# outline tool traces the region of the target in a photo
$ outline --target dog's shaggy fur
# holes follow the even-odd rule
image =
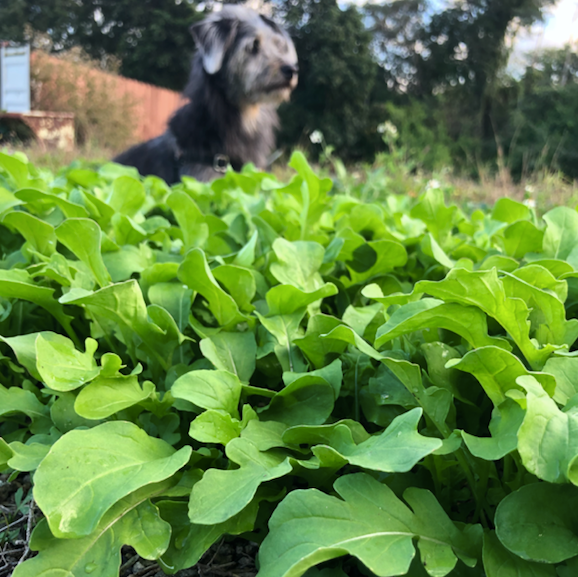
[[[297,58],[295,48],[287,32],[271,20],[250,9],[236,5],[225,5],[220,12],[215,12],[190,28],[198,49],[194,58],[189,82],[184,92],[189,101],[173,115],[164,134],[147,142],[134,146],[113,159],[122,164],[134,166],[144,175],[156,175],[171,183],[179,181],[181,176],[188,175],[203,181],[209,181],[219,176],[227,162],[237,171],[245,164],[251,162],[261,169],[266,167],[267,159],[275,144],[275,129],[278,124],[276,108],[283,101],[288,99],[297,82]]]

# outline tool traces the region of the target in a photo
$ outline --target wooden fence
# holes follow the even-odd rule
[[[35,51],[31,57],[33,108],[37,110],[46,110],[62,112],[73,112],[78,116],[87,108],[100,105],[102,117],[106,116],[108,108],[111,116],[115,113],[120,117],[130,114],[130,129],[132,133],[128,136],[127,141],[137,141],[149,139],[162,133],[165,129],[167,121],[175,110],[183,104],[182,95],[173,91],[101,71],[81,63],[73,62]],[[72,90],[76,95],[66,101],[66,94]],[[117,124],[121,124],[126,118],[118,118]],[[95,93],[94,86],[100,86],[99,91]],[[92,102],[96,97],[101,103]]]

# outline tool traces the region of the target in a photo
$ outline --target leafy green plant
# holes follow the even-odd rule
[[[0,470],[33,474],[35,501],[45,517],[33,531],[30,547],[39,554],[16,567],[14,577],[60,574],[112,577],[119,573],[121,547],[129,544],[145,559],[156,559],[167,575],[194,565],[214,542],[229,534],[260,542],[259,577],[315,575],[319,565],[337,574],[498,577],[524,575],[570,577],[578,568],[578,529],[572,507],[578,496],[577,359],[573,348],[578,335],[578,213],[560,206],[539,219],[533,209],[504,197],[488,212],[465,213],[456,206],[446,206],[441,189],[429,188],[417,199],[386,194],[382,202],[365,202],[347,194],[331,195],[331,180],[317,177],[299,152],[289,162],[295,174],[287,184],[249,167],[209,184],[187,179],[171,188],[155,177],[140,179],[131,169],[108,163],[95,170],[74,165],[54,174],[36,169],[21,155],[0,155],[0,200],[2,259],[0,266]]]

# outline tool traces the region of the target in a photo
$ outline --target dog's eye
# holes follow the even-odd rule
[[[255,38],[251,46],[251,52],[254,56],[255,55],[259,52],[260,46],[260,40],[259,38]]]

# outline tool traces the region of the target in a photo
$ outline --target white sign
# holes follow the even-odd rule
[[[30,48],[27,44],[21,46],[8,46],[0,47],[0,111],[13,112],[30,112]]]

